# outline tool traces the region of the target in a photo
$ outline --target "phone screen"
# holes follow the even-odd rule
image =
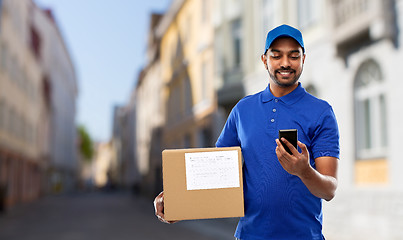
[[[287,152],[292,155],[292,153],[290,149],[286,146],[286,144],[281,141],[282,136],[283,137],[288,141],[297,149],[297,144],[298,138],[297,133],[297,129],[285,129],[283,130],[279,130],[279,137],[280,141]]]

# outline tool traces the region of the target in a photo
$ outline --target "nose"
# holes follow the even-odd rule
[[[283,56],[280,63],[282,68],[289,68],[290,66],[290,60],[288,56]]]

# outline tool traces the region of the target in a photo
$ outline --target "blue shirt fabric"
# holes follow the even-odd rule
[[[241,146],[244,162],[243,168],[244,190],[245,216],[241,218],[234,236],[244,240],[255,239],[292,239],[305,240],[322,239],[322,200],[311,193],[299,178],[286,172],[279,162],[275,152],[279,129],[298,129],[298,140],[305,144],[309,150],[311,166],[315,167],[315,158],[326,156],[339,158],[339,134],[336,119],[331,106],[326,102],[311,95],[299,84],[294,91],[280,98],[275,97],[270,91],[270,84],[265,90],[254,95],[248,96],[240,100],[232,110],[222,131],[216,143],[216,147]]]

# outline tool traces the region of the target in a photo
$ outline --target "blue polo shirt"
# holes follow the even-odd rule
[[[216,143],[216,147],[240,146],[244,159],[243,173],[244,181],[245,216],[240,219],[236,232],[235,237],[247,240],[252,239],[279,239],[305,240],[322,239],[322,200],[311,193],[299,178],[286,172],[280,164],[275,153],[276,141],[279,129],[298,129],[298,140],[306,144],[310,155],[310,164],[315,168],[315,158],[326,156],[339,158],[339,134],[336,119],[331,106],[326,102],[311,95],[299,84],[295,90],[285,96],[278,98],[272,95],[269,86],[263,91],[254,95],[248,96],[239,101],[232,110],[222,131]]]

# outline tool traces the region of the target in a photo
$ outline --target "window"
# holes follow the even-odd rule
[[[30,45],[32,51],[34,55],[37,59],[40,59],[41,49],[41,38],[38,31],[37,31],[35,27],[31,26],[30,29],[31,38]]]
[[[234,51],[233,49],[234,57],[234,67],[239,67],[241,64],[241,45],[242,37],[241,24],[241,20],[239,19],[237,19],[232,22],[232,31],[233,45]]]
[[[192,15],[189,15],[188,17],[188,21],[186,25],[186,30],[187,40],[190,41],[191,41],[192,35],[193,37],[192,24],[192,19],[193,21]]]
[[[170,49],[166,51],[169,51],[169,55],[170,61],[169,61],[172,67],[174,67],[176,56],[177,58],[177,49],[178,45],[177,42],[173,42],[176,40],[172,40],[171,44],[170,45]]]
[[[168,116],[168,120],[170,124],[173,124],[179,120],[183,117],[182,112],[182,108],[181,103],[182,105],[181,98],[182,100],[181,91],[181,86],[177,83],[172,83],[172,85],[170,88],[170,93],[168,101],[168,105],[169,107],[168,111],[169,115]]]
[[[217,75],[221,75],[225,68],[226,68],[224,58],[224,53],[222,45],[223,46],[224,46],[223,39],[222,35],[223,35],[222,31],[217,31],[216,33],[215,31],[214,44],[214,62],[215,66],[214,68],[215,72]]]
[[[2,9],[3,5],[3,0],[0,0],[0,20],[1,18],[2,20],[2,15],[3,7]],[[1,20],[0,21],[1,23]],[[0,30],[1,30],[1,29],[0,28]]]
[[[10,60],[9,71],[11,82],[12,80],[15,84],[19,85],[17,75],[18,70],[17,67],[17,60],[15,56],[14,55],[10,55]]]
[[[10,110],[9,108],[9,113],[8,124],[7,128],[8,128],[10,135],[16,136],[16,116],[15,111],[11,108]]]
[[[201,89],[202,101],[208,99],[207,81],[208,72],[207,71],[207,63],[205,62],[202,63],[201,76]]]
[[[193,101],[192,96],[192,92],[191,83],[189,77],[186,77],[184,80],[183,84],[184,84],[183,88],[184,92],[183,94],[184,98],[185,110],[185,115],[188,116],[192,114]]]
[[[211,128],[209,128],[208,126],[200,129],[199,128],[198,135],[198,142],[199,146],[197,147],[210,147],[214,146],[213,138],[213,134]]]
[[[298,3],[298,23],[300,28],[302,29],[310,27],[313,24],[319,20],[320,7],[321,7],[320,1],[308,0],[299,0]]]
[[[21,139],[21,134],[22,136],[21,131],[22,131],[21,126],[21,117],[19,113],[17,112],[15,112],[14,115],[14,135],[17,139]]]
[[[206,23],[208,15],[206,14],[208,14],[207,3],[208,5],[207,0],[201,0],[201,5],[202,3],[201,9],[202,7],[201,16],[201,21],[202,23]]]
[[[174,58],[173,62],[174,60],[175,62],[175,59],[182,57],[183,53],[183,48],[181,39],[180,34],[178,34],[176,40],[177,38],[176,46],[175,50],[176,49],[175,55],[173,56]]]
[[[263,31],[261,32],[265,35],[261,38],[264,39],[266,39],[266,35],[271,28],[273,28],[275,20],[275,12],[276,14],[275,1],[273,0],[263,0],[262,3],[262,7],[263,27]]]
[[[191,148],[192,146],[191,140],[191,136],[190,134],[186,134],[184,137],[184,145],[183,143],[184,148]]]
[[[355,80],[354,90],[355,104],[356,151],[357,159],[381,158],[386,156],[386,149],[388,145],[387,138],[387,119],[386,112],[385,86],[379,65],[374,60],[368,60],[362,64],[358,70]]]
[[[191,33],[191,16],[190,14],[186,17],[186,21],[183,21],[182,30],[182,34],[183,42],[186,43],[190,41]]]
[[[5,128],[5,114],[6,116],[5,107],[5,101],[2,99],[0,99],[0,130]]]
[[[9,56],[8,56],[9,54],[8,49],[5,43],[3,41],[1,44],[1,67],[4,71],[3,72],[9,71],[8,70],[8,62]]]

